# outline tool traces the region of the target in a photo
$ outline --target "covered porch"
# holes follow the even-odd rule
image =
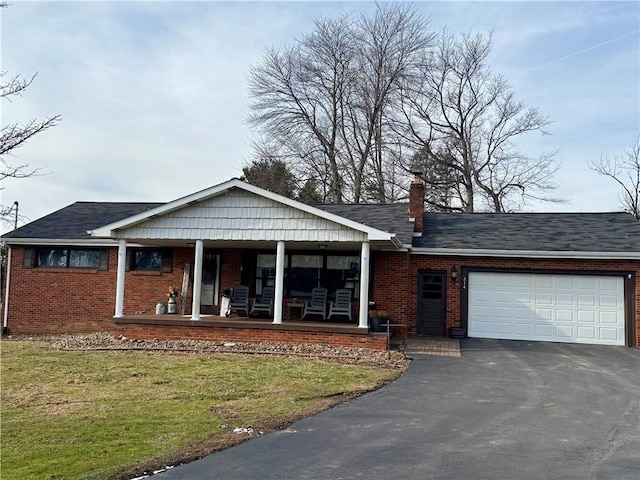
[[[322,342],[369,344],[369,307],[371,276],[371,253],[376,250],[397,250],[402,247],[393,234],[266,191],[236,180],[222,184],[92,231],[91,236],[117,240],[118,244],[114,320],[119,329],[141,338],[162,331],[164,335],[201,336],[232,341],[254,341],[260,337],[296,342],[313,337]],[[267,287],[273,292],[273,308],[268,318],[227,318],[220,314],[225,291],[240,287],[248,291],[252,302],[261,297]],[[181,272],[183,280],[180,300],[181,316],[146,316],[151,298],[141,298],[141,291],[154,292],[156,302],[161,300],[157,295],[158,285]],[[336,299],[338,290],[349,291],[354,311],[338,322],[328,322],[329,303]],[[315,288],[326,290],[326,314],[304,318],[305,304]],[[130,291],[145,308],[132,307]],[[174,279],[170,285],[180,286]],[[338,342],[336,335],[345,337]]]

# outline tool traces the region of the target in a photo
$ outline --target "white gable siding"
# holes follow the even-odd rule
[[[185,239],[189,240],[202,239],[220,240],[305,241],[319,242],[326,241],[352,241],[357,242],[365,240],[366,234],[308,213],[238,189],[234,189],[222,195],[149,220],[118,232],[118,238],[139,239]]]

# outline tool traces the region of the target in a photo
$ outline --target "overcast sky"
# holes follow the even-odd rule
[[[301,2],[26,2],[15,0],[1,14],[1,69],[9,74],[39,75],[23,97],[2,104],[2,124],[55,114],[63,115],[61,124],[37,136],[15,152],[12,162],[42,167],[46,175],[23,180],[5,180],[1,193],[3,205],[19,201],[25,220],[34,220],[76,201],[169,201],[238,176],[250,153],[250,134],[246,122],[248,111],[247,70],[260,59],[265,47],[281,45],[311,31],[315,17],[374,10],[371,2]],[[558,194],[571,202],[565,205],[531,204],[529,211],[619,211],[618,189],[613,182],[590,171],[587,164],[603,155],[613,156],[630,147],[640,132],[640,2],[476,2],[419,2],[414,4],[437,31],[444,26],[455,32],[493,30],[492,69],[505,74],[520,100],[537,107],[552,120],[551,135],[527,138],[520,146],[531,154],[559,149]]]

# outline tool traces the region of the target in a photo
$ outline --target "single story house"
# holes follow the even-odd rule
[[[386,335],[372,332],[369,327],[370,308],[391,313],[394,336],[447,336],[451,327],[460,327],[470,337],[635,346],[640,345],[640,222],[627,213],[568,213],[452,214],[424,212],[424,185],[418,178],[411,183],[409,203],[306,205],[234,179],[168,203],[133,203],[77,202],[2,236],[8,248],[3,300],[3,331],[12,334],[50,334],[109,331],[132,338],[199,339],[222,341],[260,341],[315,342],[386,349]],[[350,290],[354,315],[326,320],[324,315],[300,318],[314,287],[325,287],[331,302],[337,289]],[[226,317],[226,291],[240,285],[248,286],[250,298],[259,298],[267,285],[275,292],[270,318],[255,318],[242,311]],[[177,315],[164,314],[158,303],[166,302],[170,285],[180,290]]]

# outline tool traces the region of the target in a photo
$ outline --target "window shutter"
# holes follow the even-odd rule
[[[171,273],[172,271],[172,250],[170,249],[165,249],[162,253],[162,264],[161,271],[164,273]]]
[[[131,268],[132,258],[132,254],[130,249],[127,249],[126,253],[125,266],[125,271],[129,271]]]
[[[101,270],[108,270],[109,253],[109,249],[101,249],[100,252],[99,265],[98,269]]]
[[[35,248],[27,247],[25,247],[23,251],[24,252],[23,261],[23,266],[26,270],[34,267],[36,259],[36,252]]]

